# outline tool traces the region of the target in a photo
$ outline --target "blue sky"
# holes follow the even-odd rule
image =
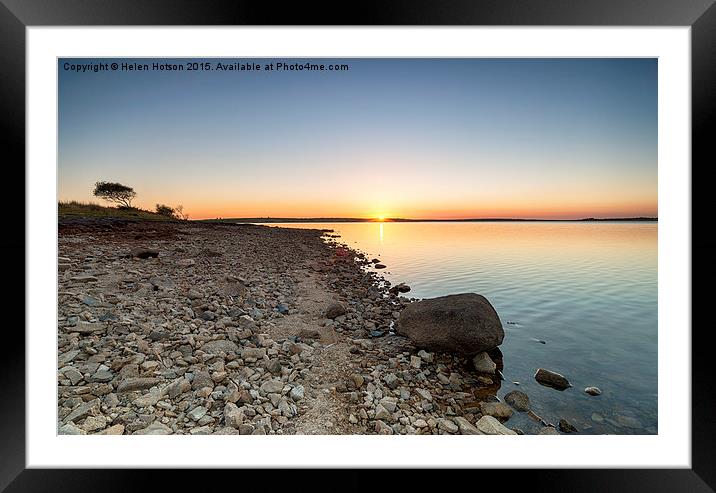
[[[320,63],[348,63],[348,72],[216,72],[134,72],[112,71],[79,73],[63,70],[64,63],[118,62],[131,60],[59,59],[59,199],[91,200],[92,183],[99,180],[120,181],[138,190],[137,204],[150,208],[157,202],[183,205],[192,217],[295,216],[508,217],[566,217],[657,214],[657,60],[647,59],[310,59]],[[135,59],[141,63],[190,61],[185,59]],[[263,64],[278,60],[241,59]],[[192,59],[215,64],[219,59]]]

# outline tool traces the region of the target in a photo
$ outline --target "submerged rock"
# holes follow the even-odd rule
[[[401,313],[395,326],[398,334],[406,336],[418,346],[429,350],[450,352],[470,356],[492,349],[500,345],[504,338],[504,331],[498,315],[487,299],[476,293],[464,293],[419,301],[407,305]]]
[[[628,416],[618,415],[616,418],[616,422],[621,426],[636,429],[644,428],[643,427],[642,423],[637,419],[633,417]]]
[[[390,288],[389,291],[391,293],[396,294],[409,292],[411,289],[411,287],[404,283],[400,283]]]
[[[560,419],[558,424],[559,428],[559,430],[565,433],[571,433],[578,432],[578,429],[566,420],[564,419]]]
[[[501,421],[505,421],[509,419],[513,413],[512,409],[506,404],[501,402],[482,402],[480,406],[481,411],[483,415],[490,416],[494,417]]]
[[[541,368],[539,368],[534,376],[537,382],[545,386],[551,387],[560,390],[564,390],[572,386],[567,379],[567,378],[560,374],[552,371]]]
[[[530,401],[528,396],[526,393],[519,391],[512,391],[507,394],[504,397],[505,402],[511,406],[516,410],[520,412],[525,412],[529,411],[530,407]]]

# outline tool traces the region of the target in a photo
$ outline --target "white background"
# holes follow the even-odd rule
[[[27,29],[27,227],[29,260],[27,270],[27,467],[140,467],[335,466],[560,467],[691,467],[690,360],[691,330],[690,261],[690,28],[221,28],[31,28]],[[658,436],[189,436],[58,436],[56,419],[57,243],[57,57],[149,57],[168,57],[536,57],[659,57],[659,118],[658,187],[659,213]]]

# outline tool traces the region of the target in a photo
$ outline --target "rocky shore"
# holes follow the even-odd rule
[[[501,402],[495,395],[500,385],[502,363],[499,348],[469,356],[444,352],[427,352],[394,330],[402,310],[414,301],[404,296],[407,285],[390,286],[376,271],[379,262],[334,241],[324,241],[322,231],[220,223],[182,222],[150,222],[104,219],[76,219],[59,223],[58,360],[58,433],[69,434],[523,434],[508,423],[514,412],[531,413],[528,396],[515,390]],[[532,415],[537,427],[527,432],[549,434],[573,431],[567,422],[556,427]]]

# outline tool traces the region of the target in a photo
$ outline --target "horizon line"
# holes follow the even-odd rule
[[[564,222],[595,221],[653,221],[658,222],[658,216],[607,217],[603,218],[590,217],[569,219],[551,218],[454,218],[450,219],[430,218],[363,218],[341,217],[267,217],[232,217],[228,218],[220,217],[214,218],[194,219],[197,221],[232,221],[255,222],[375,222],[379,223],[386,222],[494,222],[505,221],[528,222],[553,222],[557,221]]]

